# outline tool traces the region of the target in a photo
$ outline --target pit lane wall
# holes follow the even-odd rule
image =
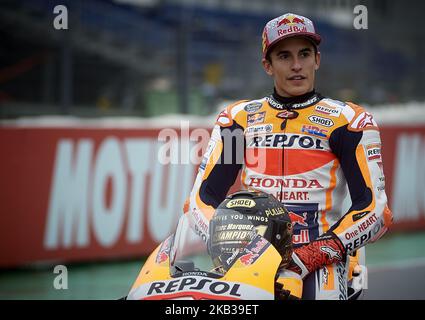
[[[0,236],[0,267],[12,267],[26,264],[83,261],[144,256],[152,251],[158,243],[173,231],[185,199],[189,193],[205,148],[214,119],[180,118],[176,116],[150,120],[118,119],[88,120],[61,118],[22,119],[13,121],[2,121],[0,129],[1,164],[0,169],[0,205],[1,211]],[[425,104],[412,108],[385,108],[372,111],[381,127],[382,151],[389,203],[395,217],[394,230],[410,230],[425,229]]]

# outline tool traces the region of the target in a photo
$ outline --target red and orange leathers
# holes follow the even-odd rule
[[[379,129],[372,115],[360,106],[325,98],[315,91],[287,102],[275,94],[257,100],[241,101],[227,107],[219,115],[190,196],[187,212],[191,217],[195,228],[203,237],[207,238],[209,221],[215,209],[224,198],[241,170],[241,182],[244,188],[260,190],[274,195],[283,202],[290,212],[294,227],[293,243],[297,246],[308,243],[327,232],[332,232],[341,242],[347,254],[381,237],[386,231],[392,220],[392,215],[387,206]],[[351,199],[351,206],[345,213],[342,208],[348,191]]]

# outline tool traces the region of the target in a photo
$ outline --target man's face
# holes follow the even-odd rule
[[[278,42],[272,49],[269,55],[271,60],[263,59],[262,62],[266,73],[274,78],[274,82],[277,93],[285,97],[299,96],[313,90],[315,79],[315,73],[318,69],[320,65],[320,51],[315,55],[314,46],[308,39],[300,37],[292,37]]]

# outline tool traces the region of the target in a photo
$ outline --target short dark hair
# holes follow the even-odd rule
[[[273,49],[273,45],[271,48],[270,47],[266,54],[265,59],[271,63],[271,61],[270,54]],[[314,51],[315,56],[318,52],[318,48],[316,44],[312,42],[310,43],[313,45]]]

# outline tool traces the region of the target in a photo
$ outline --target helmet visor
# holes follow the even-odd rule
[[[267,219],[267,218],[250,215],[245,215],[231,209],[217,209],[210,223],[210,241],[209,246],[210,254],[217,268],[219,266],[228,269],[234,261],[238,254],[242,252],[245,247],[254,239],[257,234],[263,235],[267,227],[262,228],[262,226],[255,227],[254,220],[259,219]]]

